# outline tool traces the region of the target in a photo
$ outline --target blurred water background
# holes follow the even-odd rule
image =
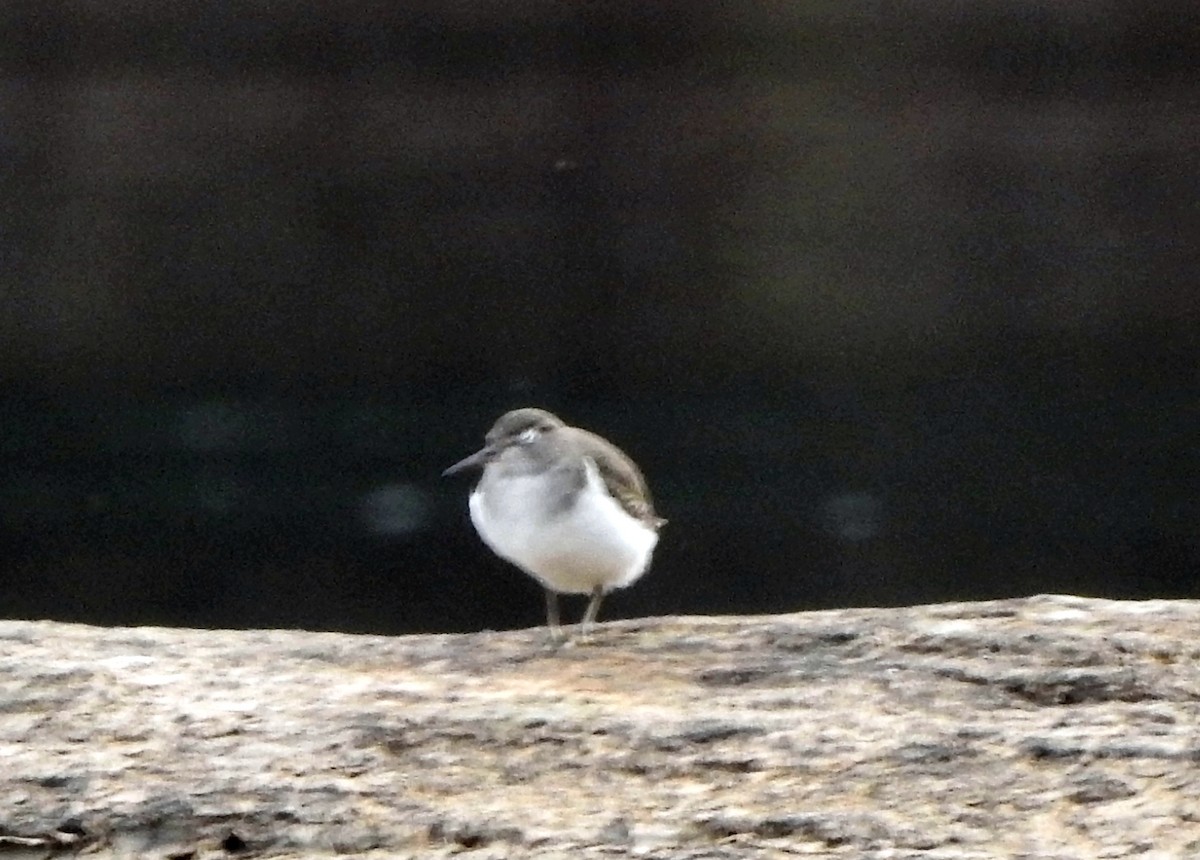
[[[112,623],[306,627],[394,632],[510,627],[541,622],[539,589],[483,548],[466,519],[467,483],[439,478],[506,408],[538,404],[618,441],[645,469],[668,524],[650,575],[606,604],[606,615],[759,612],[1062,592],[1118,597],[1200,597],[1200,287],[1200,8],[1189,2],[986,0],[982,2],[596,2],[190,2],[46,0],[0,6],[0,615]]]

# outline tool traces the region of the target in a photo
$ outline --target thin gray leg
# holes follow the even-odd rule
[[[559,611],[558,597],[557,593],[548,588],[544,588],[545,593],[547,617],[547,625],[551,638],[556,640],[561,638],[560,616]]]
[[[591,597],[582,621],[581,632],[586,633],[595,620],[597,616],[604,594],[602,587],[598,585],[593,588],[591,593]]]

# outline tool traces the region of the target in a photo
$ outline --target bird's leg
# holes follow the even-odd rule
[[[604,594],[602,586],[596,585],[592,590],[589,602],[581,624],[581,633],[586,635],[597,616]]]
[[[562,639],[558,599],[558,594],[549,588],[544,588],[546,601],[547,621],[547,626],[551,640],[556,642]]]

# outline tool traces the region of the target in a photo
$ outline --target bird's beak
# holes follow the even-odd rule
[[[470,468],[481,468],[487,464],[499,451],[493,446],[490,445],[456,463],[443,471],[443,476],[449,476]]]

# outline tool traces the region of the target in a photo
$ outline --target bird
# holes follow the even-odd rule
[[[558,598],[561,593],[590,595],[580,628],[585,635],[597,617],[604,596],[610,591],[629,586],[647,571],[664,519],[657,515],[644,476],[631,458],[602,436],[568,424],[545,409],[526,407],[504,413],[486,434],[483,448],[446,469],[444,476],[478,468],[483,471],[469,498],[470,519],[482,540],[493,552],[541,583],[545,593],[547,627],[552,640],[562,639]]]

